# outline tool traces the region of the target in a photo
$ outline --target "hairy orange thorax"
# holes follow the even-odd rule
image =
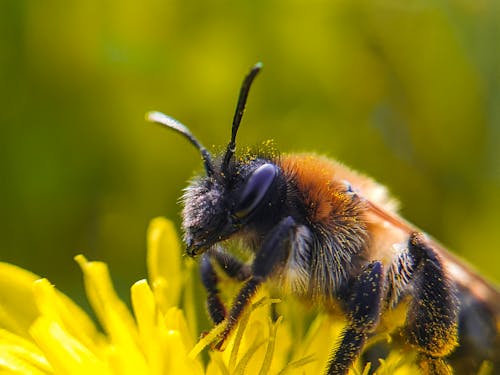
[[[343,181],[343,175],[338,175],[342,167],[333,163],[329,159],[311,154],[294,154],[283,156],[280,160],[280,164],[285,174],[294,180],[299,190],[303,195],[303,200],[308,211],[312,221],[318,223],[327,223],[332,216],[346,217],[345,216],[352,213],[352,198],[346,192],[346,187]]]

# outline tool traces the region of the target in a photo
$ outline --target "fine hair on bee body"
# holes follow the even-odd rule
[[[257,290],[265,281],[272,280],[285,293],[289,293],[332,313],[341,312],[348,321],[337,343],[331,343],[332,353],[324,371],[327,375],[346,374],[358,358],[372,361],[372,371],[387,348],[376,346],[363,350],[369,336],[388,328],[383,319],[390,310],[401,309],[404,315],[403,323],[387,332],[394,338],[393,343],[415,349],[422,374],[474,374],[486,363],[494,373],[500,373],[500,292],[473,271],[466,264],[398,215],[393,201],[383,186],[333,160],[313,154],[246,153],[236,156],[236,137],[251,84],[262,67],[258,62],[243,80],[233,121],[230,141],[222,155],[212,156],[183,124],[159,112],[148,113],[148,119],[178,132],[190,141],[200,152],[206,173],[196,177],[184,191],[182,219],[187,256],[200,256],[201,280],[207,292],[208,313],[215,324],[224,322],[224,328],[214,347],[222,349]],[[243,284],[232,305],[227,310],[220,296],[218,270]],[[222,247],[224,241],[237,238],[255,255],[251,264],[243,262]]]

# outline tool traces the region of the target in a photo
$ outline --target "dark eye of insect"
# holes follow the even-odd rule
[[[277,175],[277,167],[271,164],[266,163],[256,169],[246,181],[238,203],[235,209],[235,217],[242,218],[248,216],[260,203],[273,183]]]

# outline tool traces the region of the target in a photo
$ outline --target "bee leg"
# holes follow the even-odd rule
[[[420,364],[425,374],[451,374],[452,370],[442,358],[454,350],[457,345],[458,313],[458,301],[455,288],[445,273],[442,263],[434,250],[430,247],[421,233],[413,233],[409,240],[409,249],[415,265],[415,280],[413,298],[408,310],[405,328],[405,335],[409,344],[417,348],[420,352]]]
[[[216,324],[221,323],[226,317],[226,309],[220,297],[220,292],[218,288],[219,279],[212,261],[217,262],[225,273],[230,277],[239,281],[242,281],[250,277],[250,268],[239,260],[219,247],[204,253],[200,262],[200,273],[202,282],[207,292],[207,309],[211,319]]]
[[[243,281],[247,279],[251,276],[251,270],[250,266],[244,263],[240,260],[236,258],[231,254],[227,252],[221,247],[217,246],[215,249],[208,253],[211,259],[215,260],[219,265],[226,275],[230,276],[229,277],[238,281]]]
[[[226,316],[226,309],[219,295],[219,290],[217,286],[218,282],[218,277],[212,264],[208,253],[203,253],[200,263],[200,273],[202,282],[207,292],[206,306],[211,319],[216,324],[218,324],[224,320]]]
[[[369,334],[374,328],[378,321],[381,308],[382,292],[384,288],[384,281],[382,264],[378,261],[373,261],[365,266],[354,282],[351,295],[346,304],[348,323],[342,334],[340,344],[330,359],[328,365],[327,375],[336,375],[347,374],[353,362],[360,354],[362,348]]]
[[[261,248],[257,253],[252,266],[252,275],[245,283],[239,292],[235,299],[229,314],[225,328],[219,337],[219,341],[215,346],[216,349],[222,349],[225,342],[236,326],[242,314],[260,285],[280,267],[282,267],[288,258],[289,250],[289,245],[292,240],[293,230],[296,225],[295,221],[290,217],[286,217],[278,223],[265,238]]]

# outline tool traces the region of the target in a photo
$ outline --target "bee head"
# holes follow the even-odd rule
[[[188,139],[200,152],[204,165],[206,174],[193,180],[186,189],[182,199],[184,204],[183,213],[184,240],[187,245],[187,254],[191,256],[200,254],[218,242],[228,238],[243,228],[249,225],[263,226],[273,219],[273,215],[263,212],[262,208],[280,200],[279,196],[283,193],[279,183],[281,176],[279,167],[266,158],[251,158],[235,161],[236,137],[244,110],[246,101],[251,84],[262,66],[258,62],[251,70],[243,82],[233,120],[231,138],[224,154],[214,161],[211,155],[192,134],[187,127],[171,117],[158,112],[150,112],[147,116],[148,120],[167,127],[176,131]]]
[[[252,228],[255,229],[264,228],[274,222],[273,213],[266,209],[270,206],[277,207],[283,192],[280,182],[282,177],[279,167],[267,159],[259,158],[247,161],[231,163],[229,170],[222,174],[217,167],[215,176],[204,176],[196,178],[185,190],[183,197],[183,219],[184,239],[187,246],[187,254],[191,256],[200,254],[213,245],[230,237],[241,230]]]

